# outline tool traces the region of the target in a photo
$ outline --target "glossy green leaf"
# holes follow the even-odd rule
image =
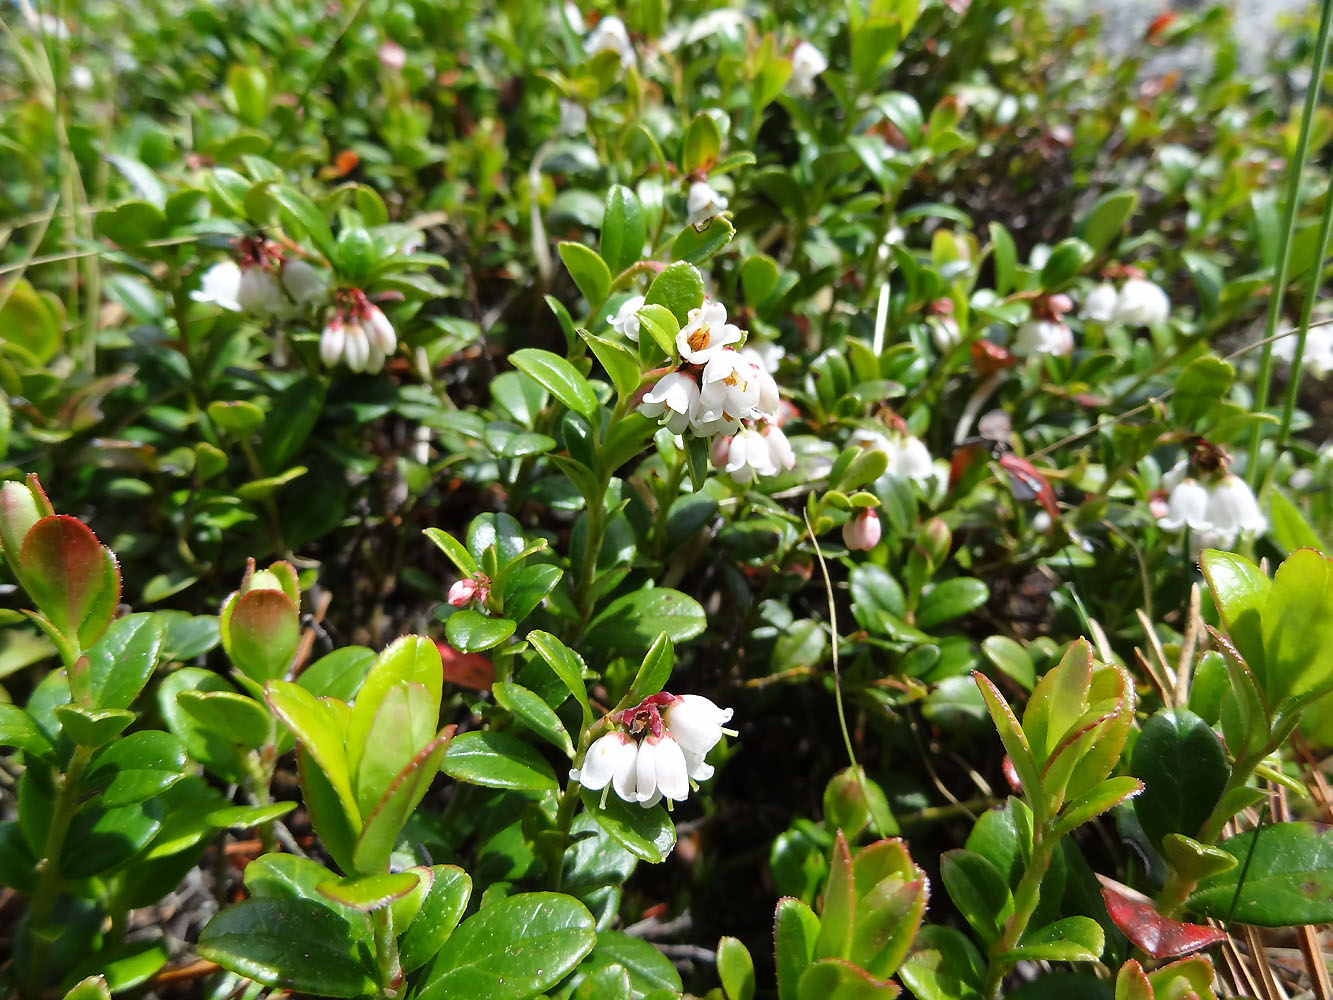
[[[1275,489],[1269,493],[1272,536],[1285,551],[1290,554],[1301,548],[1312,548],[1328,555],[1328,546],[1309,523],[1294,503],[1284,494]]]
[[[1135,744],[1129,772],[1144,782],[1144,791],[1134,801],[1135,814],[1151,845],[1158,851],[1166,834],[1177,833],[1194,838],[1217,804],[1231,772],[1225,753],[1214,731],[1202,719],[1185,709],[1157,711],[1144,725]]]
[[[450,559],[461,574],[468,577],[475,576],[479,570],[475,561],[464,545],[451,535],[438,528],[431,527],[424,530],[424,534]]]
[[[583,788],[582,799],[585,808],[596,820],[599,826],[634,856],[651,863],[661,863],[670,854],[676,842],[674,825],[665,809],[660,804],[649,808],[626,802],[612,792],[606,796],[605,806],[601,804],[602,793]]]
[[[657,345],[664,356],[673,357],[676,351],[675,338],[679,331],[681,324],[671,310],[661,304],[647,304],[638,311],[641,333],[647,331],[649,339]],[[644,349],[642,343],[644,339],[641,334],[641,354]]]
[[[682,327],[687,321],[690,310],[701,307],[704,297],[704,284],[698,268],[688,262],[678,261],[667,266],[655,277],[646,294],[644,306],[659,305],[665,306]],[[667,352],[674,353],[674,340]]]
[[[317,891],[332,900],[355,909],[367,912],[382,908],[413,891],[419,884],[419,876],[410,870],[396,873],[381,873],[326,880],[316,887]]]
[[[173,734],[157,731],[142,731],[125,736],[112,743],[97,754],[85,779],[86,787],[100,791],[100,804],[109,809],[142,801],[156,796],[184,777],[189,761],[183,744]]]
[[[356,839],[352,857],[354,869],[361,872],[379,872],[388,867],[390,857],[402,828],[428,790],[447,752],[455,727],[451,725],[442,730],[433,740],[422,747],[387,787],[382,797],[366,817],[364,825]]]
[[[238,595],[234,601],[229,600],[221,616],[223,643],[234,665],[252,679],[260,683],[283,677],[290,666],[300,641],[299,609],[294,601],[279,589],[254,589]]]
[[[819,919],[807,904],[798,899],[785,897],[778,901],[775,913],[774,942],[778,993],[780,1000],[797,1000],[799,977],[814,959],[815,943],[819,934]]]
[[[14,747],[33,757],[48,757],[53,751],[51,742],[32,718],[23,709],[11,704],[0,703],[0,747]]]
[[[739,939],[724,936],[719,943],[717,951],[717,968],[726,1000],[753,1000],[755,989],[755,977],[753,960],[747,948]]]
[[[1056,837],[1066,835],[1078,827],[1141,793],[1144,787],[1143,782],[1132,776],[1117,776],[1105,780],[1083,796],[1068,804],[1062,809],[1055,830]]]
[[[367,817],[402,772],[435,736],[439,710],[424,685],[405,681],[389,689],[381,700],[362,748],[353,778],[353,785],[360,814]]]
[[[693,598],[670,588],[649,587],[622,596],[613,601],[595,617],[586,630],[585,644],[590,648],[634,653],[649,649],[659,635],[665,631],[677,644],[696,637],[704,631],[707,621],[703,608]]]
[[[329,697],[348,702],[353,701],[369,671],[379,658],[374,651],[364,646],[346,646],[335,650],[316,660],[301,672],[295,681],[298,685],[318,697]]]
[[[527,728],[554,746],[571,759],[575,756],[575,750],[569,734],[557,715],[541,697],[532,691],[516,683],[496,682],[491,689],[497,704],[511,713]]]
[[[508,356],[514,367],[530,376],[543,386],[560,402],[569,409],[591,419],[599,408],[595,394],[584,377],[565,359],[548,351],[532,348],[523,348]]]
[[[671,247],[671,258],[676,261],[682,261],[701,266],[728,245],[735,236],[735,228],[729,220],[722,216],[716,216],[704,223],[688,225],[678,234]]]
[[[112,622],[100,640],[85,652],[89,660],[90,682],[93,707],[100,709],[125,709],[130,707],[152,674],[163,648],[164,628],[157,616],[152,614],[131,614]]]
[[[455,738],[443,760],[442,771],[457,780],[490,787],[518,790],[541,791],[555,790],[558,786],[555,774],[545,759],[526,743],[509,733],[493,731],[472,731]]]
[[[355,773],[359,766],[361,753],[381,702],[393,687],[406,683],[420,684],[428,691],[432,704],[438,706],[443,693],[443,667],[438,646],[430,639],[417,635],[408,635],[399,638],[381,653],[366,675],[354,703],[347,723],[345,741],[349,773]]]
[[[981,1000],[985,995],[986,963],[980,952],[963,933],[954,928],[938,925],[926,925],[918,934],[913,951],[899,970],[899,976],[918,1000]]]
[[[266,698],[275,715],[295,736],[314,763],[318,766],[336,795],[349,824],[354,829],[359,829],[362,820],[352,786],[348,760],[344,750],[344,733],[330,711],[310,693],[290,682],[273,680],[266,686]]]
[[[1078,274],[1095,256],[1091,247],[1082,240],[1072,237],[1063,240],[1052,249],[1041,272],[1041,287],[1049,291],[1056,291]]]
[[[98,748],[114,739],[136,719],[132,711],[120,709],[96,711],[72,704],[61,704],[54,709],[54,713],[66,735],[80,745]]]
[[[1309,549],[1301,549],[1289,556],[1278,568],[1261,614],[1265,663],[1263,671],[1256,671],[1269,706],[1275,707],[1287,698],[1299,698],[1312,692],[1326,690],[1333,684],[1333,594],[1333,560]]]
[[[459,867],[446,865],[431,866],[434,877],[430,887],[416,914],[399,940],[400,960],[405,972],[411,972],[424,965],[440,950],[462,917],[471,894],[472,884],[470,876]]]
[[[1013,899],[1005,879],[985,857],[972,851],[957,849],[945,852],[940,861],[941,878],[950,897],[980,938],[988,944],[998,936],[1013,910]]]
[[[1013,962],[1024,960],[1043,961],[1093,962],[1099,959],[1105,946],[1105,934],[1100,924],[1088,917],[1074,916],[1065,918],[1025,934],[1017,947],[996,957]]]
[[[114,808],[107,808],[95,798],[83,805],[74,818],[62,852],[61,875],[72,880],[100,874],[131,859],[150,844],[161,828],[164,810],[160,801],[153,799]]]
[[[76,984],[64,994],[63,1000],[110,1000],[111,995],[106,978],[102,975],[96,975],[84,979]]]
[[[275,201],[299,224],[322,254],[329,259],[333,259],[337,251],[329,224],[323,212],[307,197],[294,189],[284,185],[277,185],[270,189],[270,193]]]
[[[175,698],[179,707],[200,725],[218,737],[247,748],[259,747],[271,739],[271,719],[265,707],[251,698],[230,691],[183,690]]]
[[[649,941],[614,930],[603,930],[599,932],[597,946],[585,961],[585,965],[616,964],[627,971],[632,996],[645,996],[665,989],[678,996],[683,988],[681,978],[671,960]]]
[[[1303,823],[1269,824],[1225,840],[1218,847],[1235,857],[1239,865],[1201,884],[1188,901],[1188,908],[1197,915],[1267,927],[1291,926],[1333,922],[1333,832]]]
[[[575,899],[558,893],[523,893],[494,903],[463,922],[449,937],[415,994],[417,1000],[527,1000],[563,979],[593,947],[597,938],[591,913]]]
[[[968,577],[957,577],[938,583],[922,595],[914,622],[919,629],[927,630],[968,613],[985,604],[989,597],[989,588],[980,580]]]
[[[1026,648],[1016,641],[1006,636],[994,635],[982,641],[981,646],[982,651],[1001,673],[1017,683],[1025,690],[1031,690],[1035,682],[1035,666]]]
[[[578,288],[589,304],[590,308],[595,309],[606,300],[613,277],[607,263],[594,251],[580,243],[566,241],[559,244],[558,248],[561,258]]]
[[[741,266],[741,284],[747,304],[754,308],[761,306],[777,288],[780,277],[777,261],[765,254],[759,253],[746,258]]]
[[[592,716],[583,675],[587,668],[581,657],[555,636],[547,632],[535,630],[527,634],[527,641],[533,647],[575,698],[582,709],[585,727],[591,720]]]
[[[856,915],[856,895],[850,851],[842,831],[838,831],[835,837],[820,917],[820,932],[815,944],[815,959],[832,958],[850,958]]]
[[[1102,252],[1117,239],[1137,207],[1138,197],[1136,191],[1125,189],[1106,192],[1097,200],[1079,226],[1079,235],[1095,251]]]
[[[1022,728],[998,689],[990,680],[975,670],[972,675],[981,693],[987,709],[1023,787],[1033,795],[1040,786],[1037,767]]]
[[[640,368],[638,360],[633,353],[621,343],[594,336],[581,329],[578,333],[588,345],[593,354],[606,370],[619,396],[626,399],[632,397],[639,387],[640,381]]]
[[[376,986],[371,958],[364,946],[356,943],[347,922],[330,909],[308,899],[286,898],[251,899],[221,911],[203,928],[196,949],[199,956],[267,986],[322,996],[352,998],[375,992]]]
[[[623,185],[615,184],[608,191],[603,213],[600,246],[601,256],[612,274],[618,274],[641,259],[647,235],[647,227],[643,210],[636,195]]]
[[[1200,555],[1200,565],[1230,641],[1252,670],[1262,672],[1264,663],[1263,631],[1260,620],[1260,611],[1268,597],[1271,583],[1255,564],[1242,556],[1207,548]]]

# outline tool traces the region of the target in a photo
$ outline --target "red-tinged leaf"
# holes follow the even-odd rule
[[[1009,474],[1012,491],[1016,499],[1023,500],[1038,499],[1052,521],[1051,531],[1059,517],[1059,512],[1054,492],[1048,480],[1027,460],[1011,454],[1007,454],[999,457],[999,464]]]
[[[118,567],[90,529],[76,518],[66,515],[53,515],[38,520],[24,537],[18,562],[24,588],[43,613],[62,634],[69,636],[77,634],[82,645],[91,645],[109,623],[119,599],[120,580]]]
[[[1153,19],[1146,31],[1144,41],[1151,43],[1155,43],[1171,24],[1176,20],[1178,15],[1174,12],[1164,12]]]
[[[443,681],[471,690],[489,692],[495,680],[494,666],[490,659],[480,654],[460,652],[444,642],[437,641],[443,667]]]
[[[978,339],[972,343],[970,350],[972,363],[978,374],[984,377],[1013,366],[1018,362],[1018,358],[1005,348],[984,339]]]
[[[299,612],[295,603],[283,590],[257,589],[241,594],[232,606],[226,631],[229,639],[227,651],[234,664],[244,673],[260,683],[284,676],[294,657],[300,638]]]
[[[956,449],[951,457],[950,468],[949,486],[950,490],[955,489],[965,474],[981,460],[983,452],[976,444],[969,444]]]
[[[1040,788],[1037,765],[1032,753],[1027,737],[1012,710],[992,681],[983,674],[974,670],[972,676],[980,691],[993,723],[1017,774],[1020,784],[1027,789],[1030,795],[1037,795]]]
[[[1154,992],[1146,974],[1138,962],[1132,959],[1122,966],[1117,976],[1115,986],[1115,1000],[1154,1000]]]
[[[1204,925],[1182,923],[1162,916],[1150,901],[1130,894],[1130,890],[1102,877],[1102,894],[1111,920],[1137,948],[1153,958],[1175,957],[1189,954],[1222,942],[1226,939],[1226,933],[1220,929]]]

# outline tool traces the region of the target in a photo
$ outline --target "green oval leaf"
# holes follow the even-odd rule
[[[585,378],[565,359],[548,351],[534,348],[525,348],[511,354],[509,359],[516,368],[530,376],[543,386],[558,400],[569,409],[581,414],[591,420],[598,409],[598,404],[595,394]]]
[[[558,789],[558,782],[550,764],[528,744],[508,733],[487,731],[476,731],[463,734],[454,739],[444,757],[441,769],[455,779],[489,787],[535,791],[548,791]]]

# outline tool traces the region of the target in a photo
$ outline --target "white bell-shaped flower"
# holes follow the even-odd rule
[[[809,42],[803,41],[796,46],[791,58],[792,71],[788,82],[795,93],[805,96],[813,95],[815,78],[824,72],[828,67],[828,62],[822,52]]]
[[[618,54],[623,67],[630,67],[635,61],[635,53],[624,22],[617,16],[612,15],[601,18],[585,40],[584,47],[588,55],[594,56],[604,51],[610,51]]]
[[[756,414],[770,420],[777,420],[780,415],[782,402],[779,388],[774,378],[762,367],[744,356],[742,351],[742,356],[751,366],[751,379],[757,385],[758,399],[754,406]]]
[[[1041,354],[1049,354],[1059,356],[1069,356],[1073,350],[1073,341],[1071,329],[1065,323],[1049,320],[1030,320],[1020,325],[1013,347],[1014,353],[1024,356],[1033,356]]]
[[[1121,287],[1115,309],[1114,318],[1116,322],[1132,325],[1156,326],[1167,322],[1170,312],[1170,301],[1163,289],[1147,279],[1131,278]]]
[[[197,302],[214,304],[230,311],[242,311],[238,298],[242,276],[240,267],[233,260],[224,260],[213,265],[201,276],[201,288],[190,293],[190,298]]]
[[[1112,284],[1104,282],[1097,285],[1089,291],[1083,303],[1082,316],[1087,319],[1102,323],[1112,322],[1115,317],[1119,298],[1119,294]]]
[[[775,476],[778,472],[778,467],[774,462],[768,441],[760,432],[749,427],[744,427],[732,437],[725,469],[738,483],[748,483],[758,476]]]
[[[344,354],[347,339],[345,325],[340,314],[336,313],[325,326],[321,334],[319,349],[321,360],[327,366],[331,367],[337,364]]]
[[[796,465],[796,458],[791,445],[785,434],[780,427],[772,423],[765,423],[760,433],[768,445],[771,459],[774,465],[781,469],[791,470]]]
[[[687,754],[706,755],[721,739],[724,734],[723,725],[730,721],[733,715],[733,709],[722,708],[708,698],[698,695],[688,694],[680,696],[668,705],[662,713],[662,718],[671,734]]]
[[[379,353],[382,357],[386,357],[396,349],[397,343],[395,330],[383,311],[373,304],[367,304],[362,311],[362,320],[373,349]]]
[[[1260,510],[1255,496],[1246,482],[1232,473],[1227,473],[1210,489],[1205,518],[1213,528],[1224,535],[1260,535],[1269,527],[1267,519]]]
[[[369,370],[372,357],[371,342],[362,324],[354,319],[345,323],[345,339],[343,351],[343,358],[348,368],[354,372],[364,372]]]
[[[1168,496],[1166,516],[1159,520],[1159,525],[1168,531],[1178,531],[1188,526],[1193,531],[1203,530],[1210,526],[1207,516],[1207,510],[1210,498],[1208,490],[1195,479],[1188,477],[1178,482],[1171,490]]]
[[[241,279],[237,293],[237,301],[243,310],[252,314],[264,316],[281,314],[289,310],[289,303],[277,281],[267,268],[260,266],[250,266],[242,269]]]
[[[611,784],[619,797],[627,801],[637,801],[636,790],[637,773],[636,766],[640,745],[627,733],[617,730],[603,735],[591,745],[585,755],[582,768],[570,771],[570,778],[591,790],[600,790]]]
[[[714,217],[727,209],[729,200],[703,181],[695,181],[690,186],[687,197],[688,223],[698,224]]]
[[[740,350],[743,357],[760,367],[763,371],[771,375],[777,372],[780,360],[785,356],[785,350],[776,343],[769,341],[763,341],[751,335]]]
[[[927,322],[934,345],[941,354],[945,354],[952,350],[961,341],[961,332],[957,320],[950,316],[943,315],[927,317]]]
[[[585,134],[587,128],[588,116],[585,108],[576,102],[562,99],[559,103],[560,120],[559,125],[560,134],[572,136]]]
[[[669,732],[659,736],[649,734],[639,746],[635,764],[636,774],[636,798],[640,805],[646,808],[656,804],[662,797],[672,801],[682,801],[687,798],[689,791],[689,765],[678,741]]]
[[[641,295],[635,295],[626,299],[610,322],[613,329],[619,334],[632,342],[637,343],[639,339],[640,329],[640,321],[637,313],[645,305],[645,297]]]
[[[743,332],[735,325],[728,322],[726,308],[720,301],[706,300],[700,307],[690,310],[685,326],[676,335],[676,346],[683,360],[692,364],[701,365],[707,364],[711,358],[725,347],[740,341]]]
[[[292,257],[282,262],[281,279],[283,287],[292,300],[300,307],[308,307],[320,304],[328,298],[329,288],[327,280],[321,272],[307,262]]]

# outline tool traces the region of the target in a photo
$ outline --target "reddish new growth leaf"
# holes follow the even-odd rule
[[[495,675],[492,661],[486,657],[476,653],[462,653],[445,642],[437,641],[443,667],[443,677],[446,682],[475,691],[488,692],[494,682]]]
[[[1136,947],[1153,958],[1164,958],[1186,955],[1222,942],[1226,939],[1225,931],[1205,925],[1183,923],[1162,916],[1151,902],[1128,889],[1103,877],[1101,881],[1103,898],[1112,921]]]
[[[1002,769],[1006,780],[1014,792],[1019,795],[1023,794],[1023,788],[1021,780],[1013,764],[1012,758],[1007,754],[1005,754],[1002,761]]]
[[[999,464],[1010,476],[1011,488],[1016,499],[1023,500],[1037,499],[1050,517],[1053,525],[1060,517],[1054,492],[1048,480],[1027,460],[1011,454],[1007,454],[999,457]]]

